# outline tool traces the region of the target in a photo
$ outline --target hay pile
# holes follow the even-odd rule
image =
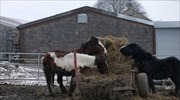
[[[116,37],[111,36],[113,35],[107,35],[109,36],[99,37],[100,40],[107,49],[108,54],[107,57],[108,64],[111,72],[119,75],[126,73],[128,73],[130,70],[131,66],[133,62],[133,60],[129,60],[131,59],[125,57],[122,55],[121,54],[119,50],[120,47],[124,45],[128,44],[128,40],[124,37],[120,38]]]
[[[81,97],[82,100],[123,100],[132,100],[133,96],[132,91],[131,93],[131,88],[128,87],[129,85],[128,81],[124,80],[124,77],[120,77],[116,75],[110,74],[106,75],[100,75],[94,76],[94,75],[87,77],[81,76],[83,77],[81,81],[79,82],[79,86],[78,86]],[[122,91],[116,91],[116,90],[118,87],[121,88]],[[126,98],[128,99],[125,99]]]
[[[125,38],[120,38],[109,35],[110,36],[99,37],[100,40],[107,49],[108,54],[107,56],[107,60],[109,68],[109,72],[108,73],[104,75],[99,73],[97,70],[87,69],[81,73],[84,75],[80,75],[79,77],[78,87],[81,97],[87,100],[117,100],[121,99],[126,100],[132,99],[133,95],[132,94],[130,80],[129,82],[130,79],[127,80],[127,77],[122,77],[122,74],[127,73],[131,74],[130,73],[130,70],[132,62],[133,61],[129,59],[122,56],[119,50],[120,47],[124,45],[128,44],[128,40]]]

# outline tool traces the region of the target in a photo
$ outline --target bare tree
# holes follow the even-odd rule
[[[142,5],[138,2],[136,1],[138,0],[127,0],[129,1],[129,5],[132,5],[133,9],[139,13],[146,16],[146,13]]]
[[[135,0],[98,0],[96,4],[93,6],[96,8],[108,11],[113,12],[118,14],[123,12],[128,6],[129,5],[131,5],[133,9],[141,14],[146,15],[146,13],[143,8],[140,4],[141,3],[139,3]]]

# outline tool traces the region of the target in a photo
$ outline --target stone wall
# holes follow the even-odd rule
[[[154,27],[152,26],[147,25],[118,18],[117,17],[99,13],[98,12],[88,11],[81,11],[77,13],[72,13],[67,15],[64,17],[55,18],[47,21],[25,27],[20,29],[21,52],[46,52],[57,49],[68,50],[72,50],[75,48],[79,48],[82,42],[85,42],[89,37],[93,35],[98,36],[103,36],[111,34],[112,35],[117,37],[121,37],[124,36],[129,39],[130,42],[134,42],[139,44],[140,45],[145,49],[148,51],[153,52],[154,46],[153,42],[154,36]],[[78,23],[77,20],[77,15],[83,13],[87,14],[88,18],[87,23]]]
[[[2,25],[0,25],[0,52],[6,52],[6,38],[7,30],[11,29],[10,28]]]
[[[2,25],[0,25],[0,52],[19,52],[19,33],[17,29],[12,28]]]

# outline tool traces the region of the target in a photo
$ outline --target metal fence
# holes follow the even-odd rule
[[[26,63],[35,64],[40,64],[41,62],[42,55],[43,56],[46,54],[42,53],[18,53],[4,52],[0,52],[0,60],[2,61],[17,62],[22,62],[22,61]]]
[[[12,83],[13,82],[25,84],[29,83],[32,84],[45,84],[45,80],[44,73],[42,69],[42,60],[41,58],[46,54],[42,53],[16,53],[4,52],[0,52],[0,83],[8,82]],[[69,84],[70,77],[63,77],[63,81],[65,85]],[[167,55],[162,56],[161,54],[160,58],[163,57],[167,57]],[[174,56],[176,57],[180,59],[180,56]],[[55,81],[57,77],[58,76],[55,76]]]
[[[42,53],[16,53],[4,52],[0,52],[0,83],[7,83],[24,84],[40,84],[44,85],[45,83],[45,78],[44,73],[42,69],[42,60],[41,58],[46,54]],[[63,77],[64,83],[65,84],[67,85],[69,82],[70,78],[68,77]],[[55,81],[57,77],[58,76],[55,76]]]

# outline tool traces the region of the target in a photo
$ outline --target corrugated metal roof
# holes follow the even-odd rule
[[[0,16],[0,24],[3,25],[7,26],[8,27],[15,28],[21,24],[28,22],[26,21],[25,21],[17,19],[10,18],[2,16]]]
[[[180,28],[180,21],[162,21],[164,22],[160,21],[156,21],[158,22],[155,22],[154,27],[157,28]]]

